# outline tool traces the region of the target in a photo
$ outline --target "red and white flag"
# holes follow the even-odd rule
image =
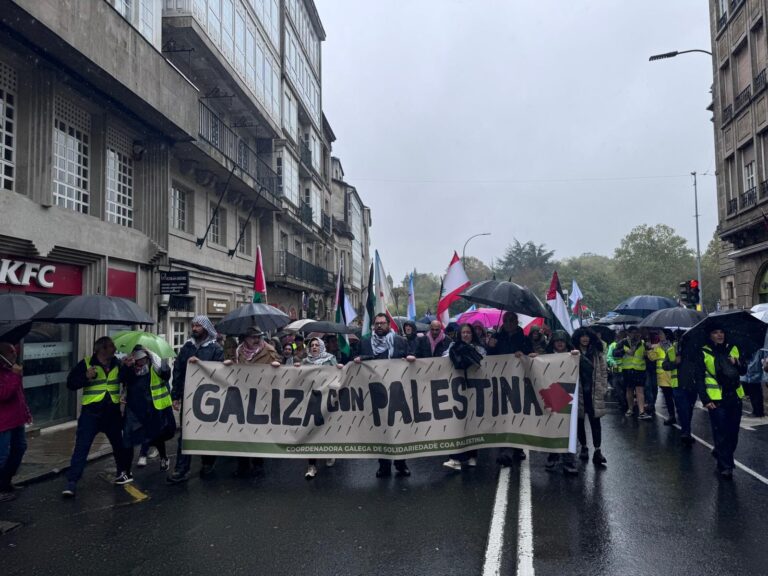
[[[459,299],[459,294],[471,285],[458,255],[455,251],[442,283],[442,288],[437,308],[437,318],[445,327],[448,323],[450,317],[449,308],[452,303]]]
[[[569,312],[563,296],[559,278],[556,271],[553,274],[549,290],[547,294],[547,304],[551,311],[556,324],[552,329],[563,329],[570,335],[574,332],[571,322]]]

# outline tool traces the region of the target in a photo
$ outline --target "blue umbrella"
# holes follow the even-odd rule
[[[673,299],[665,297],[649,295],[639,295],[628,298],[620,303],[614,310],[621,314],[639,316],[643,318],[658,310],[677,307],[678,303]]]

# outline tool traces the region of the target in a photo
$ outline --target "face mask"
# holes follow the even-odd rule
[[[141,376],[145,375],[149,373],[149,365],[145,365],[140,367],[138,366],[135,367],[135,372],[137,376]]]

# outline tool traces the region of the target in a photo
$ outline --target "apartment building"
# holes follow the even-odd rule
[[[722,308],[748,308],[758,303],[768,302],[768,228],[765,223],[768,195],[768,94],[766,90],[766,67],[768,63],[768,40],[766,36],[766,11],[768,4],[765,0],[710,0],[710,11],[714,76],[713,91],[714,128],[717,169],[718,233],[724,244],[720,259],[721,303]]]
[[[131,298],[156,318],[155,332],[165,335],[177,349],[188,338],[191,317],[202,312],[216,320],[251,299],[256,247],[262,246],[270,302],[294,317],[330,318],[337,268],[331,219],[330,148],[335,136],[321,110],[320,44],[325,36],[312,0],[0,0],[0,216],[0,289],[28,292],[50,301],[65,295],[99,293]],[[65,388],[66,373],[89,350],[95,336],[120,328],[40,324],[24,342],[25,387],[37,427],[71,420],[77,415],[77,400]],[[186,279],[186,288],[165,293],[160,278],[170,273]]]

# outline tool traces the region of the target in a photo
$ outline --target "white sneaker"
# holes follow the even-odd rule
[[[149,459],[153,459],[158,457],[159,456],[159,452],[157,448],[153,446],[149,449],[147,456]]]
[[[305,473],[305,478],[308,479],[313,479],[317,474],[317,467],[313,465],[309,465]]]
[[[467,466],[472,467],[476,467],[477,465],[477,458],[475,457],[469,457],[467,461]]]
[[[444,467],[450,468],[454,470],[461,470],[461,462],[455,459],[451,458],[446,461],[443,464]]]
[[[147,464],[147,457],[145,456],[140,456],[137,462],[137,467],[145,467]]]
[[[326,460],[326,467],[332,467],[335,465],[336,459],[331,458]]]

